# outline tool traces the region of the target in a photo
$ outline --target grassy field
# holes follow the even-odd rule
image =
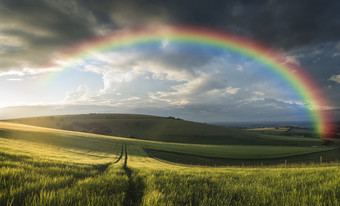
[[[334,147],[318,148],[306,147],[219,145],[199,145],[150,141],[52,129],[8,123],[0,123],[0,205],[340,205],[340,164],[336,162],[305,164],[290,163],[291,159],[301,155],[312,155],[317,154],[316,161],[320,152],[327,153],[340,152]],[[186,155],[198,155],[208,158],[240,158],[257,160],[269,157],[273,159],[289,159],[288,164],[270,165],[264,165],[260,167],[247,166],[207,167],[186,166],[152,158],[147,154],[146,149],[151,149],[165,153],[179,151]],[[191,161],[191,156],[186,160]],[[183,155],[177,158],[183,159]]]

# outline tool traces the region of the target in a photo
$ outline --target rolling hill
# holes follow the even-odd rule
[[[242,130],[231,128],[188,121],[172,117],[160,117],[147,115],[127,114],[83,114],[81,115],[70,115],[54,116],[36,117],[16,119],[6,120],[8,122],[24,124],[43,127],[83,132],[138,139],[157,141],[198,144],[223,145],[255,145],[308,146],[321,145],[322,143],[319,139],[311,138],[307,138],[285,137],[277,135],[270,135],[260,134],[256,132]]]

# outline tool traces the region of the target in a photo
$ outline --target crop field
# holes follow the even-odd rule
[[[46,128],[12,123],[0,122],[0,205],[340,205],[340,165],[337,161],[340,154],[338,147],[315,147],[299,145],[295,146],[235,145],[212,145],[163,142],[152,141]],[[206,166],[199,161],[195,163],[194,157],[207,158],[228,163],[226,164],[216,164],[220,167]],[[294,159],[303,156],[310,156],[304,163],[295,163]],[[245,159],[252,161],[264,162],[262,166],[243,163]],[[317,140],[305,140],[309,145],[312,141],[317,145]],[[263,161],[271,158],[270,164]],[[320,162],[320,153],[324,159]],[[283,160],[289,160],[286,165]],[[184,162],[177,161],[184,158]]]

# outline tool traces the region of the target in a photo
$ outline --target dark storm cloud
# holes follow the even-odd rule
[[[301,45],[329,41],[339,40],[340,36],[340,2],[335,0],[323,1],[318,0],[280,1],[271,0],[265,1],[247,1],[231,0],[227,1],[223,0],[207,1],[188,0],[186,1],[179,0],[159,1],[134,1],[129,0],[125,1],[106,1],[99,3],[92,1],[85,3],[98,15],[108,22],[110,18],[116,25],[122,27],[127,26],[143,26],[154,23],[166,23],[203,26],[211,27],[236,32],[263,41],[280,48],[289,48],[296,47]]]
[[[301,65],[308,73],[311,77],[320,87],[328,98],[332,103],[334,107],[340,107],[340,82],[334,81],[336,76],[340,74],[340,54],[340,49],[338,46],[340,43],[327,42],[329,43],[321,43],[316,45],[303,47],[291,51],[290,55],[294,56],[299,61]]]
[[[20,69],[23,67],[40,67],[45,66],[55,53],[62,50],[71,45],[81,41],[94,35],[93,29],[91,26],[95,23],[88,20],[88,17],[80,17],[73,13],[67,13],[62,7],[57,7],[56,4],[52,4],[47,1],[22,1],[10,0],[10,1],[0,1],[0,35],[3,39],[16,40],[11,43],[17,44],[16,49],[9,52],[2,52],[5,45],[0,41],[0,51],[1,69],[5,70],[10,69]]]
[[[104,0],[100,1],[86,0],[82,1],[72,0],[38,0],[34,1],[16,0],[1,0],[0,5],[0,35],[19,38],[21,44],[13,50],[8,52],[9,45],[0,45],[1,70],[6,70],[24,66],[36,67],[43,66],[59,52],[77,43],[99,35],[103,35],[107,32],[117,29],[133,27],[141,27],[158,24],[193,25],[225,30],[253,38],[278,48],[289,49],[303,45],[340,40],[340,3],[334,0],[324,1],[311,0],[307,1],[248,1],[226,0],[205,1],[189,0],[185,1],[177,0],[158,1],[136,0],[114,1]]]
[[[8,32],[22,37],[37,44],[44,44],[48,43],[50,44],[71,43],[75,41],[78,41],[91,35],[92,31],[91,25],[88,21],[88,17],[86,16],[77,17],[74,12],[69,13],[61,8],[62,6],[58,7],[58,4],[52,4],[47,1],[30,1],[11,0],[7,1],[1,1],[1,14],[2,24],[6,24],[7,22],[12,25],[11,29],[5,29],[1,31],[5,33]],[[39,33],[40,31],[52,34],[52,37],[45,39],[37,35],[34,35],[35,30]],[[26,35],[31,32],[34,33],[31,35]]]

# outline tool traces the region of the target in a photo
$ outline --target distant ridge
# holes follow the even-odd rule
[[[207,144],[220,145],[218,144],[231,145],[281,145],[298,146],[300,142],[292,141],[279,137],[279,140],[276,136],[263,135],[253,132],[226,127],[188,121],[183,120],[172,116],[165,117],[137,114],[104,114],[93,113],[89,114],[70,115],[48,116],[4,120],[10,122],[59,129],[76,131],[100,134],[130,138],[158,141],[182,143]]]

